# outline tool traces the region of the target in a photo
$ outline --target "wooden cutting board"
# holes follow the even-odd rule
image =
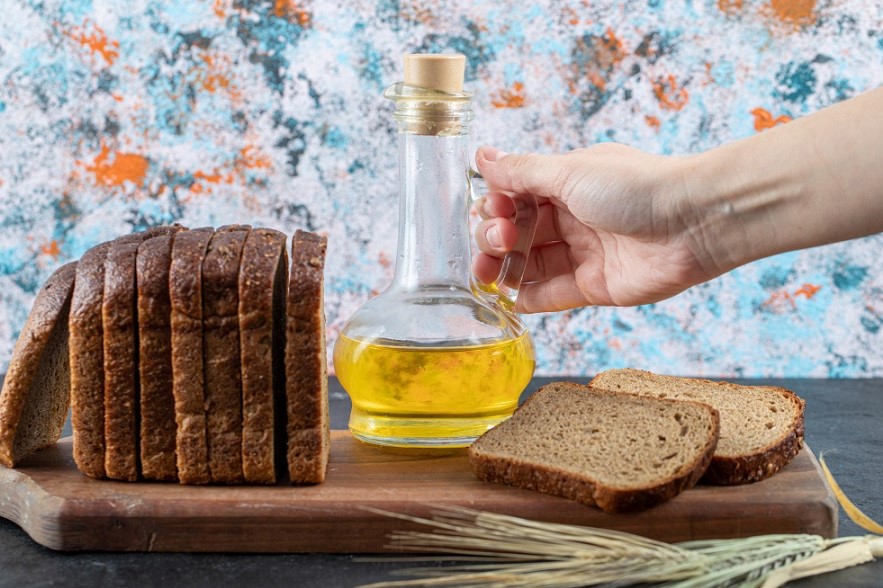
[[[345,431],[334,431],[328,477],[323,485],[294,487],[281,484],[270,487],[200,487],[163,483],[130,483],[93,480],[79,473],[72,459],[70,437],[28,459],[17,469],[0,468],[0,515],[17,523],[38,543],[56,550],[226,552],[381,552],[389,532],[420,527],[364,510],[365,506],[426,517],[436,505],[458,505],[539,520],[617,529],[671,542],[705,538],[728,538],[770,533],[810,533],[834,538],[837,530],[836,502],[825,483],[813,454],[805,448],[788,467],[772,478],[750,485],[731,487],[698,486],[653,509],[637,514],[613,515],[562,498],[481,482],[472,475],[463,449],[438,453],[419,453],[378,449],[356,441]]]

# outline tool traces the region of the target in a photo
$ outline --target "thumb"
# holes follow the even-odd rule
[[[571,171],[571,163],[561,155],[544,155],[532,153],[522,154],[509,154],[490,146],[481,146],[476,153],[476,163],[478,170],[492,189],[513,193],[529,193],[541,197],[561,199]]]

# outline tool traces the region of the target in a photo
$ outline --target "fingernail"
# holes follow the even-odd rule
[[[489,245],[493,247],[498,248],[502,246],[502,242],[498,228],[496,226],[492,226],[486,233],[486,239]]]
[[[487,160],[492,161],[497,161],[502,158],[509,154],[508,153],[491,146],[483,146],[482,149],[484,155]]]

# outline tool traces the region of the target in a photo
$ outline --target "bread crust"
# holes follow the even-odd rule
[[[649,487],[638,489],[619,488],[605,485],[587,476],[561,470],[555,467],[508,457],[496,457],[483,453],[480,437],[466,452],[473,472],[481,480],[509,485],[564,497],[589,505],[597,506],[606,512],[615,513],[636,511],[646,509],[668,500],[696,484],[710,463],[719,438],[719,413],[707,405],[698,402],[651,399],[671,404],[686,403],[707,409],[712,419],[715,433],[707,442],[697,459],[681,473],[670,476]],[[554,383],[545,386],[528,398],[519,410],[540,398],[539,392],[552,386],[561,386],[566,388],[627,398],[635,396],[623,393],[604,391],[591,391],[583,386],[571,383]]]
[[[324,481],[330,450],[330,426],[328,414],[327,367],[323,289],[323,276],[327,242],[324,236],[298,230],[292,239],[291,254],[291,274],[288,291],[285,364],[286,373],[287,462],[291,483],[319,483]]]
[[[205,484],[210,482],[207,448],[203,356],[202,265],[208,245],[214,233],[213,228],[201,228],[176,234],[173,238],[169,278],[172,378],[172,388],[175,405],[176,439],[176,459],[179,481],[186,484]]]
[[[274,450],[274,403],[280,387],[284,387],[284,371],[281,365],[284,346],[284,322],[280,323],[279,318],[284,318],[284,304],[288,273],[288,258],[286,250],[286,235],[276,230],[259,228],[251,231],[244,244],[239,276],[239,313],[242,380],[242,467],[245,481],[253,483],[272,483],[276,481]]]
[[[736,457],[715,455],[700,482],[714,485],[738,485],[760,481],[774,475],[792,461],[803,447],[805,432],[805,401],[791,391],[780,387],[764,386],[781,394],[795,405],[797,415],[788,430],[775,442],[754,453]],[[730,383],[690,377],[689,380],[713,387],[729,388],[738,390],[739,385]],[[590,387],[605,389],[603,384],[596,383],[604,373],[595,376],[589,383]],[[652,378],[658,375],[646,371],[630,369],[641,377]],[[614,373],[619,370],[609,370]]]
[[[0,395],[0,464],[13,468],[22,458],[33,452],[55,443],[59,437],[66,417],[70,394],[69,362],[67,340],[69,311],[78,262],[71,262],[55,270],[37,294],[27,320],[16,342]],[[36,398],[31,389],[40,377],[53,377],[53,394]],[[28,412],[42,417],[40,427],[32,427],[27,438],[23,439],[20,425],[28,418]],[[38,371],[43,361],[57,363],[54,374],[42,374]],[[59,349],[63,355],[57,359],[44,356]]]
[[[212,237],[202,265],[203,327],[203,364],[204,368],[208,459],[211,481],[217,483],[241,483],[244,479],[242,468],[242,391],[238,299],[238,281],[242,250],[250,229],[238,226],[219,228]]]

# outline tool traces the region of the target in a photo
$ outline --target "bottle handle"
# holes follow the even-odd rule
[[[499,274],[493,282],[486,284],[475,281],[476,286],[484,292],[498,299],[501,304],[509,310],[513,310],[524,275],[538,220],[538,204],[535,196],[531,194],[518,194],[509,196],[515,207],[515,215],[514,222],[518,231],[518,239],[513,250],[506,254]],[[487,186],[483,177],[470,167],[467,172],[467,180],[471,205],[480,198],[480,193],[487,191]],[[476,184],[480,184],[480,189],[476,189]]]

